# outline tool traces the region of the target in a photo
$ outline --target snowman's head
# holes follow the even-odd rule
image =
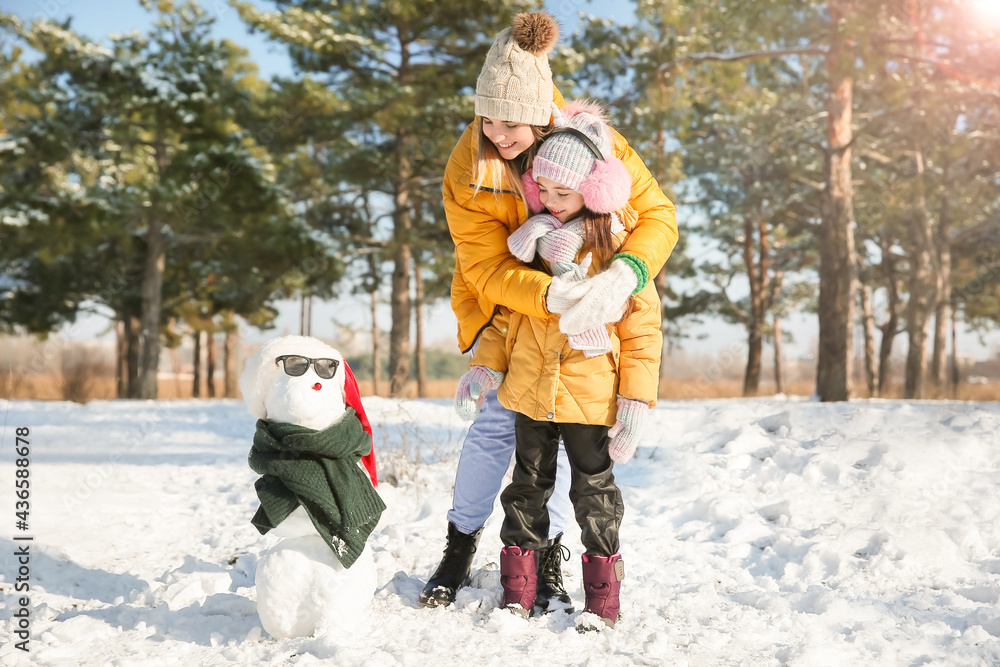
[[[247,360],[246,367],[240,379],[240,387],[249,410],[254,417],[280,423],[291,423],[318,430],[326,428],[342,415],[345,409],[344,385],[346,373],[342,355],[334,348],[315,338],[302,336],[283,336],[265,343],[254,356]]]

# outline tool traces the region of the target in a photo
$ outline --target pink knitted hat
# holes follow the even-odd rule
[[[554,115],[556,129],[541,145],[533,161],[533,166],[522,178],[527,203],[533,212],[543,210],[536,179],[540,175],[583,194],[585,207],[596,213],[610,213],[624,207],[630,199],[632,179],[623,162],[612,154],[613,146],[611,135],[603,109],[595,104],[578,100],[567,105],[560,115]]]

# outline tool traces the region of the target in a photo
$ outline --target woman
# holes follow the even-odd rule
[[[506,240],[528,217],[521,180],[551,123],[552,107],[565,107],[565,100],[552,83],[548,55],[558,38],[558,25],[548,13],[534,12],[515,16],[511,27],[500,33],[490,50],[476,85],[475,121],[467,127],[452,153],[444,175],[443,196],[449,227],[456,249],[456,266],[450,298],[458,321],[458,342],[463,353],[472,350],[481,332],[491,323],[499,304],[532,318],[560,314],[560,331],[569,335],[579,334],[618,319],[626,301],[660,271],[678,239],[675,208],[625,139],[612,130],[614,156],[623,161],[633,181],[629,207],[619,213],[629,236],[604,272],[579,282],[528,268],[509,253]],[[448,514],[448,536],[443,558],[419,597],[426,607],[453,603],[458,588],[466,583],[481,532],[491,512],[515,449],[514,413],[498,404],[495,387],[487,383],[467,388],[482,407],[465,440],[456,473],[453,507]],[[536,604],[544,609],[554,600],[570,603],[562,583],[559,536],[573,512],[568,499],[570,470],[561,451],[555,490],[549,501],[550,544],[536,553],[538,580]]]

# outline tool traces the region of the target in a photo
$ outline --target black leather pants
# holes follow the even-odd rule
[[[517,413],[515,423],[517,441],[513,479],[500,496],[506,516],[501,531],[501,538],[505,546],[518,546],[525,549],[538,549],[548,545],[549,520],[546,505],[554,487],[557,449],[561,434],[572,469],[570,496],[577,521],[582,531],[581,540],[588,555],[611,556],[619,551],[619,529],[624,512],[624,505],[612,471],[613,464],[608,453],[608,427],[536,421]]]

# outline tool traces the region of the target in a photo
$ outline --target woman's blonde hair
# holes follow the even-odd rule
[[[521,180],[522,175],[530,168],[540,143],[551,131],[551,127],[530,125],[535,138],[535,143],[513,160],[507,160],[502,157],[494,144],[482,131],[483,118],[477,115],[475,125],[478,141],[478,146],[472,175],[475,194],[484,189],[488,189],[496,194],[505,190],[510,191],[524,200],[524,192]]]

